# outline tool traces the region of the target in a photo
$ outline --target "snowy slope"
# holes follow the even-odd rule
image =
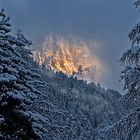
[[[103,136],[101,137],[100,138],[100,139],[107,140],[140,140],[140,108],[135,108],[135,109],[131,111],[131,112],[126,115],[123,116],[120,120],[107,128],[102,132]]]
[[[50,124],[45,126],[48,128],[48,133],[46,133],[49,139],[74,140],[72,139],[80,140],[84,139],[86,140],[95,139],[97,133],[97,129],[104,127],[107,124],[111,124],[120,118],[121,114],[120,108],[118,100],[121,96],[118,92],[110,89],[105,89],[98,85],[93,84],[88,84],[85,82],[72,77],[68,77],[64,74],[60,72],[61,73],[55,73],[51,71],[42,70],[41,75],[42,73],[42,82],[45,82],[43,86],[37,85],[37,89],[43,93],[38,96],[38,100],[33,104],[33,109],[37,111],[41,114],[49,119]]]

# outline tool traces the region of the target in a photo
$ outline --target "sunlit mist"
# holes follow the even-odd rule
[[[103,67],[101,61],[97,58],[98,57],[92,54],[87,44],[83,41],[75,39],[74,41],[72,40],[73,41],[63,38],[65,37],[59,37],[47,36],[44,42],[42,51],[37,51],[39,50],[34,51],[34,59],[38,61],[40,65],[44,65],[48,68],[55,71],[60,71],[66,74],[75,76],[79,79],[82,79],[88,81],[86,82],[91,82],[93,81],[98,82],[100,79],[102,75],[102,71]]]

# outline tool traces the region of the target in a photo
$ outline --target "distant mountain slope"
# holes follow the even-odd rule
[[[109,123],[110,124],[119,119],[121,115],[120,107],[118,101],[121,96],[118,92],[111,89],[105,89],[98,85],[93,84],[95,83],[88,84],[82,80],[78,80],[72,77],[68,77],[64,74],[60,72],[55,73],[51,71],[42,70],[41,75],[42,73],[42,81],[46,85],[42,86],[37,85],[37,89],[43,93],[38,96],[37,102],[33,104],[33,109],[39,112],[44,116],[48,117],[50,124],[46,127],[48,127],[48,133],[46,133],[49,139],[74,140],[72,139],[80,140],[84,139],[89,140],[95,139],[97,133],[97,129],[104,126]]]

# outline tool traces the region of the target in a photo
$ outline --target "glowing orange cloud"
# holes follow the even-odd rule
[[[88,45],[82,41],[76,41],[72,43],[66,39],[57,37],[55,38],[51,36],[47,36],[45,41],[43,45],[43,50],[42,54],[40,51],[34,51],[34,59],[38,61],[40,65],[44,64],[45,66],[50,68],[53,70],[57,71],[61,71],[69,75],[73,75],[81,79],[87,80],[88,82],[95,81],[99,81],[100,78],[102,73],[102,64],[100,60],[90,52]]]

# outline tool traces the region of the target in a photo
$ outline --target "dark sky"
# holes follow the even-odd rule
[[[11,18],[11,21],[13,25],[13,30],[16,30],[16,27],[20,27],[27,36],[33,40],[35,48],[41,46],[41,42],[45,37],[49,33],[54,33],[58,35],[71,35],[75,37],[79,38],[85,41],[90,41],[96,42],[100,44],[101,48],[98,49],[97,54],[98,56],[104,64],[108,72],[107,74],[103,76],[103,85],[120,90],[122,89],[122,83],[119,82],[119,75],[121,68],[118,60],[123,52],[130,46],[127,36],[128,33],[133,26],[133,25],[137,23],[138,19],[138,14],[137,10],[133,6],[133,0],[0,0],[0,7],[5,9],[8,14]]]

